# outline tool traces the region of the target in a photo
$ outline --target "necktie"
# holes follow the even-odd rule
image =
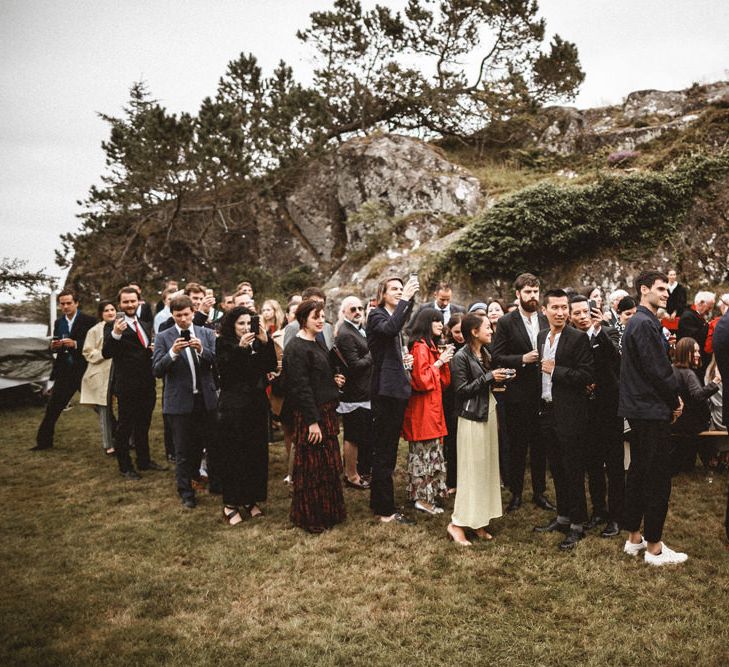
[[[146,343],[144,339],[144,337],[140,329],[140,324],[137,319],[134,322],[134,328],[138,338],[142,346],[146,348]]]

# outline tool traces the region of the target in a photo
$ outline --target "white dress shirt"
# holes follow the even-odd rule
[[[539,331],[539,321],[537,312],[532,313],[528,317],[521,308],[518,309],[532,345],[532,349],[537,350],[537,338]]]
[[[553,344],[550,343],[550,333],[547,334],[544,345],[542,355],[542,360],[555,360],[557,348],[561,334],[561,332],[555,335]],[[552,394],[552,374],[542,373],[542,392],[541,399],[550,403],[553,399]]]

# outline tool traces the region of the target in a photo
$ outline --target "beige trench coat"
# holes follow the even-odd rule
[[[112,360],[102,358],[103,335],[105,323],[101,321],[90,329],[86,338],[83,350],[83,355],[89,364],[82,380],[80,404],[107,405],[108,390]]]

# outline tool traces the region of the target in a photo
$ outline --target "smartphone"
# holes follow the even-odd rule
[[[597,310],[598,308],[597,304],[595,300],[590,299],[588,302],[590,310]]]
[[[122,313],[117,313],[115,317],[116,321],[120,321],[125,319],[125,315],[122,311]]]
[[[209,288],[205,290],[205,293],[206,297],[210,297],[214,296],[214,290]]]
[[[191,333],[189,329],[185,329],[187,330],[182,330],[181,333],[180,337],[184,340],[189,342],[191,337]]]
[[[256,315],[255,315],[251,317],[251,333],[256,333],[254,334],[258,335],[260,328],[260,316]]]

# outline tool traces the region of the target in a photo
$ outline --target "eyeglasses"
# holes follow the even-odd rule
[[[362,306],[353,306],[349,308],[350,312],[355,312],[360,311],[364,312],[364,307]]]

